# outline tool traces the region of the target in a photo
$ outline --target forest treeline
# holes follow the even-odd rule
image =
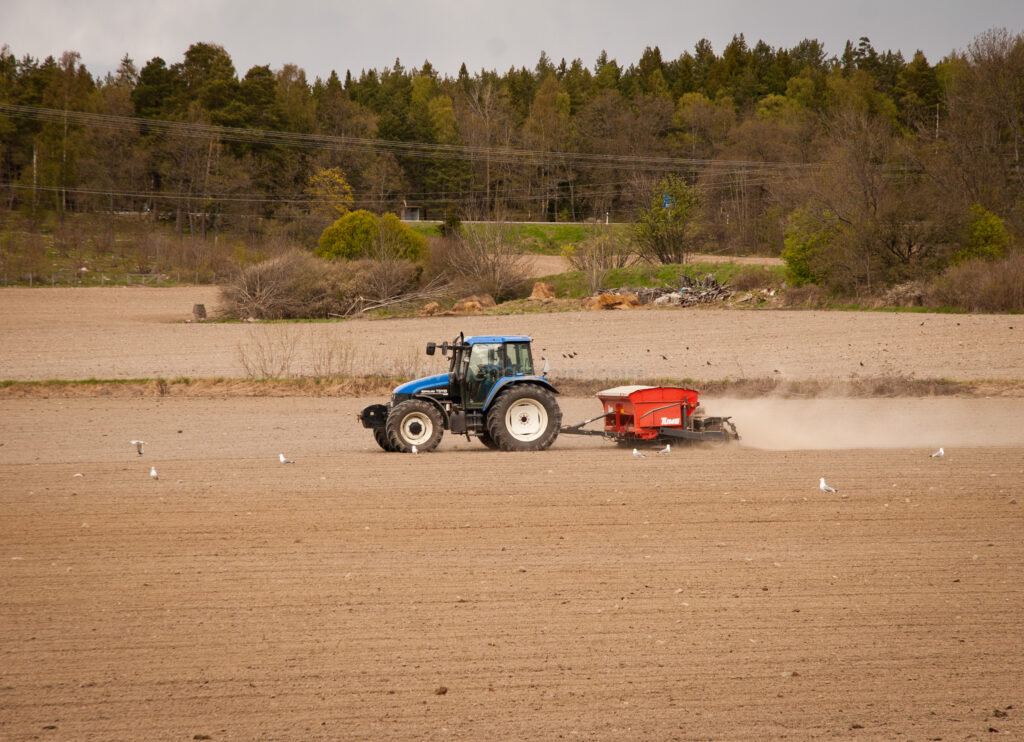
[[[7,211],[25,214],[134,213],[172,221],[180,235],[206,235],[209,231],[256,234],[280,229],[311,248],[330,220],[311,182],[325,172],[342,173],[351,189],[352,207],[381,213],[414,204],[430,218],[500,218],[542,221],[634,221],[655,201],[666,176],[684,180],[695,196],[690,234],[705,250],[786,254],[793,283],[814,283],[853,293],[937,272],[960,261],[1005,256],[1024,232],[1024,35],[994,28],[933,64],[922,53],[878,52],[867,38],[847,43],[842,55],[829,56],[820,41],[808,39],[787,50],[735,36],[719,55],[705,39],[676,59],[665,59],[655,46],[626,67],[602,53],[592,65],[541,56],[535,67],[441,75],[428,63],[309,80],[300,67],[259,65],[240,75],[226,49],[211,43],[194,43],[175,64],[156,57],[139,67],[126,56],[116,72],[95,78],[72,50],[55,59],[15,58],[6,45],[0,51],[0,188]]]

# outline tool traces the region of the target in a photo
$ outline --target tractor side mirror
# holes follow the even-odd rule
[[[447,341],[444,341],[441,346],[442,355],[445,356],[448,354],[449,350],[449,345]]]
[[[432,342],[428,342],[426,346],[426,354],[429,356],[434,356],[436,348],[436,343]]]

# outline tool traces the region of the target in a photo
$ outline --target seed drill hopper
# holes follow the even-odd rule
[[[699,441],[726,442],[739,439],[739,435],[730,417],[706,417],[698,404],[698,391],[677,387],[621,386],[597,392],[597,396],[603,405],[603,413],[575,425],[562,427],[561,433],[602,436],[622,445],[662,444],[683,441]],[[603,429],[584,429],[587,424],[603,421]]]

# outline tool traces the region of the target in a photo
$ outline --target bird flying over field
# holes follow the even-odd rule
[[[146,442],[142,440],[131,440],[129,444],[135,446],[139,456],[142,456]]]
[[[151,467],[150,473],[150,477],[155,480],[159,480],[159,477],[155,468],[156,467]]]
[[[279,453],[279,459],[280,463],[285,464],[295,464],[294,460],[287,458],[283,453]]]
[[[419,451],[416,445],[412,445],[411,447],[411,451],[414,455],[418,455]]]
[[[836,489],[826,484],[824,477],[821,477],[819,487],[823,492],[830,493],[836,493],[837,491]]]
[[[930,453],[930,457],[935,458],[944,456],[944,450],[941,446],[937,451],[931,454]]]
[[[634,457],[639,458],[646,458],[645,454],[639,452],[637,448],[634,448],[632,454]]]
[[[671,445],[670,444],[666,444],[665,448],[659,450],[657,454],[666,454],[670,453],[671,449]]]

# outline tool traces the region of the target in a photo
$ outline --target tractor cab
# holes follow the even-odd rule
[[[530,338],[523,336],[481,336],[466,338],[460,336],[452,344],[445,343],[440,346],[443,355],[452,352],[448,377],[450,398],[467,409],[483,409],[500,381],[502,386],[517,378],[533,376],[533,365]],[[427,347],[427,355],[433,355],[437,348],[436,344],[430,343]]]

